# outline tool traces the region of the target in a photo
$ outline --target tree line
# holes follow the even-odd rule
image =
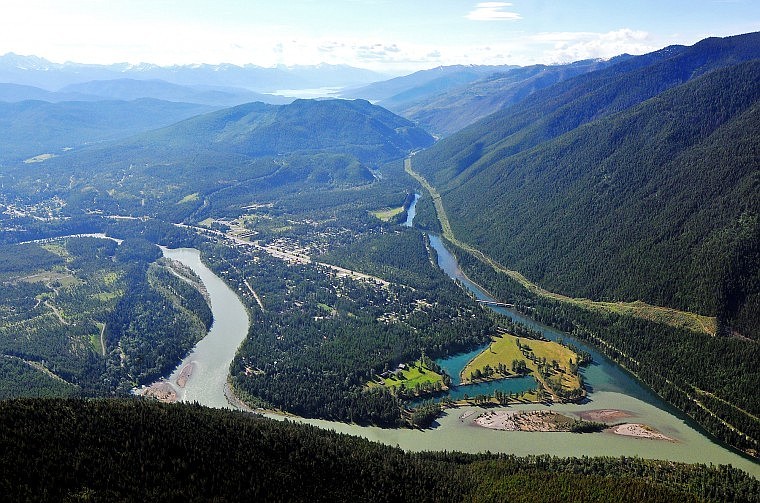
[[[759,501],[760,484],[756,479],[733,467],[696,465],[623,457],[570,458],[456,453],[411,453],[358,438],[288,421],[277,421],[242,413],[184,404],[165,405],[146,400],[92,400],[30,399],[0,401],[0,451],[0,489],[8,500],[60,501],[74,499],[135,501],[192,499],[211,500],[326,501],[538,501],[628,502]]]

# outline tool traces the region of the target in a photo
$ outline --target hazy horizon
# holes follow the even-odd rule
[[[250,64],[263,67],[329,64],[342,64],[390,75],[456,64],[493,65],[519,65],[563,63],[594,58],[609,58],[623,53],[642,54],[673,44],[690,45],[708,36],[725,36],[756,31],[760,25],[760,5],[750,0],[716,0],[657,2],[648,0],[612,6],[603,1],[526,1],[498,2],[361,0],[266,2],[241,2],[117,0],[113,1],[76,0],[63,3],[52,0],[31,0],[6,2],[0,26],[0,54],[34,55],[55,63],[74,62],[86,64],[144,63],[162,66],[229,63],[240,66]]]

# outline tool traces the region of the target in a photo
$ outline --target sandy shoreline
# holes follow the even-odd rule
[[[179,375],[177,379],[177,384],[180,388],[184,388],[187,382],[191,378],[194,367],[194,363],[191,362],[184,366]]]
[[[590,410],[577,413],[580,418],[588,421],[603,422],[614,422],[623,419],[634,417],[634,414],[628,411],[613,409],[601,409],[597,410]]]
[[[575,414],[566,415],[550,410],[532,410],[528,411],[506,410],[495,410],[484,412],[477,416],[472,423],[477,426],[490,429],[506,431],[541,432],[564,432],[571,431],[579,424]],[[601,409],[576,413],[579,419],[583,421],[609,424],[605,430],[614,434],[628,437],[675,442],[676,440],[661,433],[649,425],[638,423],[611,424],[621,419],[633,417],[635,415],[627,411],[614,409]],[[462,422],[474,412],[469,411],[459,416]]]
[[[498,411],[489,411],[482,414],[475,419],[474,424],[485,428],[508,431],[524,431],[541,432],[568,431],[569,427],[574,421],[574,419],[556,412],[544,410],[522,411],[510,411],[500,410]]]
[[[612,431],[614,434],[638,438],[660,440],[675,442],[675,440],[644,424],[632,423],[627,423],[613,427]]]
[[[165,380],[161,380],[153,383],[137,391],[136,393],[145,397],[153,398],[161,402],[168,403],[173,403],[177,401],[178,397],[176,390],[171,383]]]

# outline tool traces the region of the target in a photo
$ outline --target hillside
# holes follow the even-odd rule
[[[750,225],[757,210],[757,138],[758,62],[730,66],[733,62],[760,56],[760,34],[723,39],[709,39],[689,48],[671,48],[559,83],[481,121],[415,157],[415,165],[440,191],[456,235],[547,289],[572,296],[606,300],[637,300],[713,315],[717,312],[717,292],[725,258],[731,253],[736,225]],[[499,201],[485,208],[482,201]]]
[[[142,135],[130,142],[113,148],[148,148],[154,151],[169,149],[181,151],[214,151],[222,153],[235,153],[251,158],[301,153],[306,154],[330,152],[352,155],[365,162],[377,162],[400,157],[407,151],[430,145],[433,139],[425,132],[408,121],[382,108],[361,100],[297,100],[290,104],[278,106],[255,102],[192,118],[164,129]]]
[[[212,323],[211,312],[200,292],[181,279],[168,261],[158,260],[162,253],[158,247],[144,240],[131,239],[122,241],[120,245],[111,240],[81,237],[57,240],[43,245],[34,243],[2,246],[0,250],[5,258],[0,274],[3,287],[0,293],[0,312],[4,313],[0,326],[0,398],[24,396],[71,395],[100,396],[127,392],[136,384],[149,382],[171,370],[179,359],[204,335]]]
[[[587,72],[596,71],[624,60],[630,56],[620,56],[609,60],[589,60],[560,65],[536,65],[499,71],[476,81],[468,82],[463,85],[424,93],[419,93],[414,90],[401,93],[381,101],[380,104],[419,124],[437,135],[448,136],[503,108],[518,102],[535,92],[559,82]]]
[[[186,103],[176,103],[151,99],[140,99],[133,101],[72,101],[57,103],[42,101],[24,101],[13,103],[0,103],[0,162],[10,163],[14,161],[20,161],[42,154],[61,154],[63,148],[78,148],[86,144],[129,137],[136,133],[165,126],[196,115],[213,110],[210,106]]]
[[[11,83],[0,83],[0,102],[15,102],[31,100],[35,100],[52,102],[69,101],[91,101],[98,99],[93,96],[89,96],[72,93],[61,93],[47,90],[37,87]]]
[[[294,423],[190,405],[164,405],[135,400],[26,400],[0,402],[3,425],[0,429],[0,447],[5,454],[0,460],[0,489],[8,500],[56,501],[86,499],[98,501],[199,500],[235,501],[253,499],[276,501],[556,501],[560,494],[563,501],[604,502],[758,501],[759,482],[737,469],[629,459],[601,458],[568,459],[482,455],[411,453],[353,437]]]
[[[320,190],[324,200],[326,190],[376,185],[376,170],[384,163],[401,158],[409,152],[432,144],[434,138],[409,121],[362,100],[298,100],[288,105],[276,106],[257,102],[196,116],[164,128],[141,133],[128,139],[65,152],[53,158],[38,158],[31,171],[28,164],[17,163],[6,170],[6,197],[15,204],[34,204],[59,198],[65,200],[64,211],[67,216],[96,211],[121,215],[149,215],[172,221],[181,221],[193,215],[199,221],[213,215],[241,214],[241,207],[261,199],[271,203],[286,193]],[[31,139],[18,138],[17,148],[28,148]],[[42,191],[39,184],[43,179],[45,184]]]
[[[141,80],[126,78],[107,80],[98,80],[73,84],[67,86],[53,94],[53,98],[57,94],[78,94],[97,97],[102,100],[123,100],[128,101],[143,98],[150,98],[176,102],[184,102],[227,107],[249,102],[258,101],[275,104],[281,104],[290,103],[292,99],[273,95],[258,93],[239,88],[207,86],[184,86],[160,80]]]
[[[441,66],[390,79],[372,83],[362,87],[344,90],[341,94],[345,97],[365,99],[374,101],[385,106],[387,102],[396,102],[400,100],[417,99],[439,93],[474,82],[492,74],[502,72],[515,67],[511,66],[459,65]]]

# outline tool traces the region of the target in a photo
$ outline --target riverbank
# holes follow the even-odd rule
[[[152,398],[164,403],[173,403],[177,401],[178,397],[177,392],[171,383],[165,380],[160,380],[143,387],[134,390],[135,395]]]
[[[646,442],[638,438],[614,434],[584,435],[562,432],[542,435],[523,431],[500,431],[472,426],[475,416],[500,409],[469,406],[445,411],[434,428],[425,430],[387,429],[315,419],[305,419],[259,410],[252,411],[279,420],[292,420],[347,434],[359,436],[389,445],[397,445],[407,451],[443,450],[476,453],[488,451],[522,455],[550,454],[557,456],[605,456],[611,454],[697,463],[731,464],[760,478],[760,466],[714,443],[685,422],[666,411],[639,399],[620,392],[596,389],[583,404],[554,404],[550,409],[563,415],[602,414],[598,411],[617,411],[635,419],[631,422],[646,424],[678,442]],[[226,335],[218,334],[220,338],[201,341],[186,360],[177,367],[175,378],[189,361],[196,361],[197,367],[179,399],[185,401],[194,401],[210,407],[243,408],[225,393],[230,362],[238,346],[247,334],[250,320],[236,293],[202,264],[197,250],[171,250],[169,254],[183,257],[182,262],[190,266],[208,287],[215,321],[213,330],[218,331],[226,326]],[[508,410],[548,409],[548,407],[534,404],[513,405]],[[607,367],[598,364],[587,370],[596,372]],[[476,411],[463,419],[459,419],[469,410]],[[241,309],[228,309],[238,303]],[[222,320],[233,325],[219,325]]]
[[[571,431],[571,425],[578,420],[552,411],[544,410],[516,411],[500,410],[498,411],[489,411],[479,415],[473,422],[477,425],[486,428],[509,431],[544,432],[567,431]]]
[[[717,329],[717,321],[715,317],[710,317],[680,310],[647,304],[641,301],[629,302],[616,302],[594,301],[589,299],[572,297],[549,291],[532,282],[521,273],[503,266],[481,251],[457,239],[453,231],[440,194],[422,175],[414,171],[412,165],[412,157],[407,157],[404,162],[405,171],[418,182],[430,195],[433,200],[438,219],[441,225],[443,237],[455,246],[471,254],[483,263],[491,267],[498,272],[505,274],[520,284],[529,291],[539,296],[570,304],[581,306],[586,309],[619,314],[626,314],[639,318],[669,325],[679,328],[685,327],[697,332],[701,332],[714,335]]]

